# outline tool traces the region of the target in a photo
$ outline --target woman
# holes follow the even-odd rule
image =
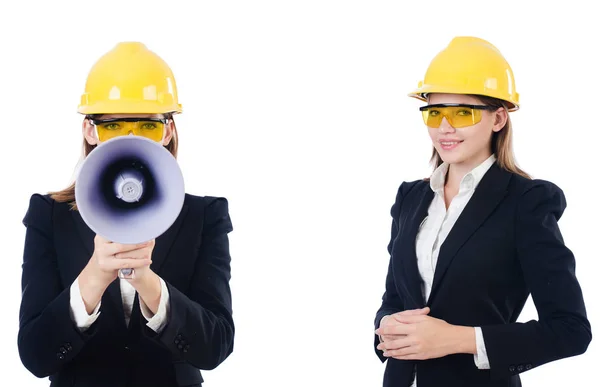
[[[50,376],[51,386],[199,386],[203,382],[199,369],[214,369],[230,355],[233,349],[234,328],[230,287],[230,261],[228,234],[232,229],[226,199],[186,195],[182,211],[173,225],[154,241],[137,245],[121,245],[94,234],[81,218],[75,200],[75,182],[70,188],[47,195],[33,194],[24,221],[26,228],[22,281],[22,297],[18,338],[19,352],[24,366],[37,377]],[[170,68],[161,58],[139,43],[121,43],[98,60],[89,74],[79,110],[85,117],[82,125],[84,156],[90,154],[99,143],[120,135],[139,135],[160,143],[176,158],[178,141],[173,115],[181,112],[174,78]],[[118,278],[118,270],[132,267],[135,271],[133,278]]]
[[[433,162],[436,168],[429,179],[401,183],[391,213],[393,218],[391,238],[388,249],[391,256],[382,303],[375,320],[375,348],[380,359],[387,362],[383,385],[396,387],[471,386],[521,386],[519,374],[552,361],[585,353],[592,336],[581,290],[575,275],[575,261],[572,253],[564,244],[557,223],[567,205],[562,190],[551,182],[532,179],[516,165],[511,145],[512,137],[509,113],[519,108],[512,70],[499,51],[485,40],[469,37],[457,37],[433,59],[423,81],[411,96],[428,102],[420,109],[433,144]],[[530,293],[539,315],[539,321],[516,322]]]

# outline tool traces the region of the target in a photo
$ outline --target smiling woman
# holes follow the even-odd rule
[[[574,272],[576,258],[564,244],[558,224],[566,205],[564,192],[552,182],[533,179],[516,165],[512,147],[512,127],[508,113],[519,109],[519,104],[511,68],[497,49],[486,40],[470,37],[457,37],[435,57],[418,89],[410,95],[428,103],[420,109],[433,146],[432,162],[435,168],[430,178],[401,183],[391,213],[393,218],[391,239],[388,246],[390,260],[383,298],[375,320],[375,350],[380,359],[387,362],[383,386],[454,387],[521,386],[519,374],[556,360],[581,354],[586,351],[592,336],[581,289]],[[516,322],[530,293],[538,309],[539,321]]]

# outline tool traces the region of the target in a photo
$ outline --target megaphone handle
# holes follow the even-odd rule
[[[133,279],[134,277],[135,272],[133,268],[128,268],[130,269],[120,269],[118,273],[119,277],[119,278],[126,279]]]

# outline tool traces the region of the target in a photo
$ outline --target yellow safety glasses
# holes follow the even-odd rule
[[[494,110],[498,109],[497,107],[482,105],[456,104],[435,104],[421,107],[420,110],[422,113],[424,123],[431,128],[439,128],[444,117],[452,127],[457,128],[467,127],[479,123],[482,118],[482,110]]]
[[[103,142],[115,137],[133,134],[139,136],[145,137],[151,140],[158,142],[162,140],[165,126],[168,121],[167,119],[143,118],[117,118],[119,119],[105,120],[90,120],[95,125],[99,140]]]

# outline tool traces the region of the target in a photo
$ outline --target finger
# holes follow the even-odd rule
[[[399,360],[406,360],[413,359],[411,360],[423,359],[423,354],[419,353],[419,352],[415,346],[408,347],[386,351],[383,352],[383,356],[388,357],[392,357]]]
[[[422,322],[428,319],[431,319],[431,317],[426,315],[394,315],[393,317],[396,322],[404,324],[412,324]]]
[[[382,337],[381,335],[382,341],[389,341],[396,340],[402,337],[404,337],[404,335],[383,335]]]
[[[150,246],[153,242],[143,242],[145,243],[133,244],[129,244],[111,243],[106,246],[106,253],[109,255],[114,255],[120,252],[126,252],[140,249],[146,247]]]
[[[408,345],[401,348],[385,350],[383,351],[383,355],[386,357],[391,357],[395,358],[412,356],[416,356],[420,355],[418,350],[416,346],[412,345]]]
[[[411,315],[425,315],[429,313],[430,312],[430,308],[428,307],[424,307],[426,308],[416,309],[406,310],[401,312],[395,313],[394,316],[397,315],[404,315],[402,316]]]
[[[148,266],[153,262],[149,259],[121,259],[119,260],[111,260],[104,265],[106,269],[110,270],[114,270],[130,268],[140,268]]]
[[[129,251],[121,252],[115,254],[114,257],[118,259],[146,259],[151,258],[151,255],[152,251],[148,248],[144,248],[140,249],[134,250]]]
[[[413,324],[406,324],[398,322],[392,325],[387,325],[379,328],[375,330],[375,334],[383,336],[388,335],[407,335],[414,332],[416,328]]]
[[[413,344],[414,340],[412,338],[404,336],[394,340],[382,342],[383,343],[378,344],[377,349],[381,350],[385,352],[387,351],[396,350],[404,348],[409,347]]]

